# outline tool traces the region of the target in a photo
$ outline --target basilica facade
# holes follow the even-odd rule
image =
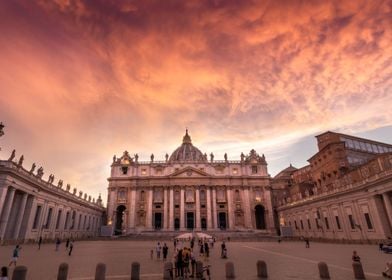
[[[137,232],[158,231],[187,231],[191,230],[202,231],[248,231],[259,230],[266,233],[271,233],[275,231],[271,202],[270,177],[267,171],[267,165],[264,155],[260,156],[255,150],[251,150],[249,154],[241,154],[238,161],[228,160],[226,153],[223,160],[216,160],[212,153],[208,156],[193,145],[190,136],[186,130],[182,143],[169,157],[168,153],[163,161],[156,161],[153,154],[149,161],[140,161],[137,154],[131,155],[126,150],[120,158],[114,157],[111,167],[111,174],[109,179],[107,213],[108,211],[108,223],[111,227],[114,234],[124,234]]]

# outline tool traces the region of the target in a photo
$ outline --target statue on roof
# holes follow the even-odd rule
[[[210,157],[210,161],[213,162],[214,159],[214,155],[211,151]]]
[[[169,157],[168,153],[166,153],[165,158],[166,163],[167,162]]]
[[[22,155],[19,160],[17,165],[20,167],[22,166],[24,160],[24,156]]]
[[[226,152],[224,155],[224,159],[227,163],[228,160],[228,157]]]
[[[42,170],[44,170],[42,166],[37,170],[37,175],[35,175],[39,178],[42,178],[43,174],[44,176],[44,171]]]
[[[117,162],[116,161],[116,155],[114,155],[113,158],[113,163]]]
[[[71,188],[71,185],[69,184],[66,185],[66,190],[69,192]]]
[[[63,184],[63,180],[60,179],[58,182],[58,186],[57,184],[58,188],[62,188]]]
[[[29,172],[32,173],[33,173],[36,167],[36,165],[37,164],[33,163],[31,168]]]
[[[48,183],[51,184],[53,183],[54,179],[54,175],[52,174],[50,174],[48,179]]]
[[[135,159],[136,164],[138,161],[138,159],[139,157],[137,153],[134,155]]]
[[[8,161],[12,161],[15,157],[16,152],[14,148],[13,150],[8,160]]]
[[[151,160],[151,163],[154,162],[154,154],[151,154],[151,158],[150,156]]]
[[[243,162],[245,158],[245,156],[243,152],[242,151],[240,156],[241,158],[241,162]]]

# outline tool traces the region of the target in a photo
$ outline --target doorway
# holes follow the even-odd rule
[[[202,218],[201,221],[201,226],[202,230],[206,230],[207,228],[207,222],[205,218]]]
[[[120,205],[117,207],[116,216],[116,221],[114,233],[116,235],[120,235],[122,234],[124,218],[124,212],[126,208],[124,205]]]
[[[154,227],[157,231],[158,230],[162,228],[162,213],[158,212],[154,214]]]
[[[187,212],[186,217],[187,225],[187,229],[189,230],[193,230],[194,228],[194,213],[192,212]]]
[[[180,219],[179,218],[175,218],[174,223],[174,228],[175,230],[179,230],[180,228]]]
[[[225,230],[227,227],[226,217],[226,213],[224,212],[219,212],[218,217],[219,227],[221,230]]]
[[[255,213],[256,229],[266,229],[265,218],[265,210],[263,206],[261,205],[257,205],[255,208]]]

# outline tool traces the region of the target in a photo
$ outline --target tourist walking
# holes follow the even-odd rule
[[[160,244],[160,242],[158,242],[156,249],[156,254],[158,261],[160,259],[161,249],[162,248]]]
[[[0,280],[8,280],[8,268],[4,266],[1,268]]]
[[[60,246],[61,242],[59,238],[57,238],[56,241],[55,247],[55,251],[58,251]]]
[[[360,262],[360,258],[356,251],[353,251],[352,260],[354,262]]]
[[[12,258],[9,264],[10,267],[13,263],[15,267],[16,266],[18,258],[19,258],[19,253],[22,248],[18,245],[17,244],[13,251]]]
[[[225,242],[223,241],[221,245],[221,257],[223,258],[227,258],[227,250]]]
[[[70,243],[70,240],[71,239],[67,238],[66,243],[66,249],[67,251]]]
[[[310,248],[310,243],[309,238],[305,238],[305,246],[306,248]]]
[[[42,236],[39,237],[38,245],[38,249],[39,251],[42,243]]]
[[[69,251],[68,255],[71,256],[73,250],[74,244],[73,246],[73,241],[72,239],[69,243]]]
[[[204,244],[204,249],[205,257],[208,258],[209,258],[209,246],[207,240]]]
[[[163,260],[166,261],[168,252],[168,247],[165,242],[164,245],[162,249],[163,256]]]
[[[182,249],[180,249],[177,254],[176,262],[177,266],[177,274],[176,272],[177,277],[182,277],[184,276],[183,269],[183,264],[182,253]]]

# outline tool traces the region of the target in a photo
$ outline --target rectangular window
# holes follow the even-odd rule
[[[83,229],[84,231],[86,227],[86,216],[84,216]]]
[[[258,173],[258,169],[257,166],[252,166],[252,174],[257,174]]]
[[[364,213],[365,218],[367,225],[367,226],[369,230],[373,229],[372,223],[370,218],[369,213]]]
[[[308,229],[311,229],[311,224],[309,219],[307,219]]]
[[[336,225],[338,230],[342,229],[341,228],[339,217],[340,216],[335,216]]]
[[[37,229],[40,218],[41,213],[42,209],[42,207],[43,206],[39,205],[37,207],[35,216],[33,224],[33,229]]]
[[[304,231],[304,227],[302,219],[300,221],[302,231],[303,229]]]
[[[68,228],[69,216],[69,212],[67,212],[66,215],[65,223],[64,228],[64,230],[67,230]]]
[[[320,228],[319,223],[319,221],[316,217],[315,219],[316,229],[319,229]]]
[[[351,228],[351,229],[355,229],[355,225],[354,220],[352,214],[349,214],[348,216]]]
[[[62,210],[59,210],[58,213],[56,224],[56,230],[59,229],[60,222],[61,220]]]
[[[297,221],[295,219],[294,224],[295,222],[295,229],[298,230]]]
[[[329,222],[327,217],[324,217],[325,221],[326,229],[330,230],[329,229]]]
[[[49,208],[46,222],[45,227],[47,229],[49,228],[51,223],[52,213],[53,209],[51,208]]]

